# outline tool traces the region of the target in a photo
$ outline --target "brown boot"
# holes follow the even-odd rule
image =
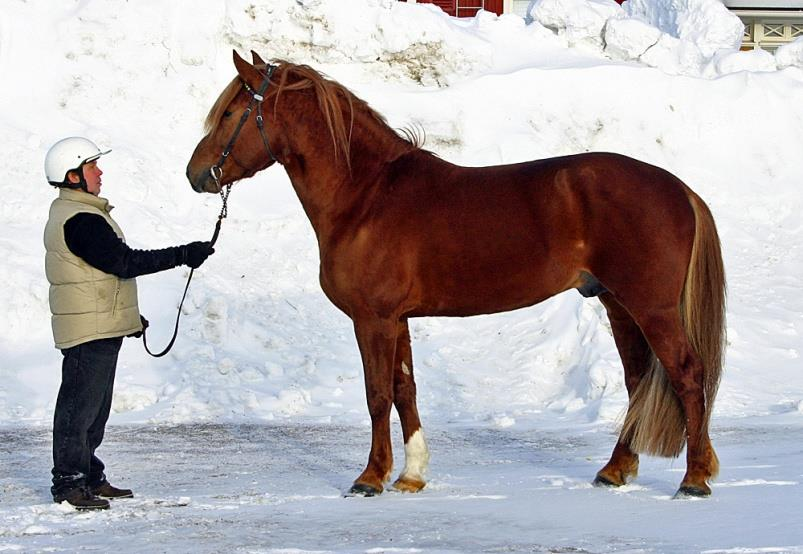
[[[54,497],[54,501],[58,503],[65,501],[78,510],[101,510],[110,508],[108,500],[99,498],[93,494],[86,488],[78,488],[58,497]]]
[[[123,489],[112,486],[107,480],[102,483],[92,488],[91,493],[99,497],[116,499],[125,498],[131,498],[134,496],[132,490],[128,489]]]

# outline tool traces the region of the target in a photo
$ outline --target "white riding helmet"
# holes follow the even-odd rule
[[[69,171],[77,170],[83,165],[95,160],[112,150],[101,151],[95,143],[83,137],[69,137],[56,142],[48,151],[45,158],[45,171],[47,180],[53,186],[63,186],[67,180],[67,175]]]

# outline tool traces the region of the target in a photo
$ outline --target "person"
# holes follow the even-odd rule
[[[110,214],[111,207],[107,199],[100,197],[102,173],[97,160],[111,151],[101,151],[94,142],[82,137],[67,137],[55,143],[46,154],[45,171],[48,182],[59,190],[58,197],[52,202],[44,234],[46,252],[45,271],[50,285],[49,298],[52,328],[56,348],[62,351],[62,379],[55,408],[53,427],[53,461],[51,493],[55,502],[66,502],[80,510],[107,509],[110,505],[108,499],[132,497],[133,491],[113,486],[106,479],[104,463],[96,456],[110,412],[118,354],[124,337],[141,335],[147,322],[139,312],[135,277],[166,270],[183,264],[196,269],[214,252],[211,243],[201,241],[158,250],[135,250],[126,245],[123,233]]]

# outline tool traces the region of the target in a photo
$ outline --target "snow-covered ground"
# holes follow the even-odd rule
[[[421,494],[390,492],[374,498],[342,497],[364,461],[363,451],[370,429],[337,425],[254,424],[112,427],[104,445],[107,461],[125,471],[125,483],[138,493],[133,499],[115,501],[108,512],[86,514],[52,503],[40,477],[48,471],[49,437],[46,429],[0,431],[0,455],[8,468],[0,478],[4,496],[0,522],[0,551],[159,553],[393,552],[676,553],[803,553],[800,524],[802,430],[799,426],[753,427],[740,422],[734,427],[720,427],[713,433],[726,469],[713,497],[703,500],[671,500],[684,467],[663,460],[645,459],[640,480],[615,491],[593,488],[589,477],[606,461],[613,436],[603,430],[575,427],[557,430],[452,426],[429,433],[433,453],[432,480]]]
[[[6,159],[0,234],[0,303],[5,315],[0,337],[0,550],[236,551],[315,550],[465,550],[802,552],[803,532],[798,516],[803,506],[803,377],[800,366],[803,302],[799,293],[803,155],[803,39],[773,54],[736,52],[734,18],[715,0],[631,0],[621,7],[609,0],[536,1],[530,7],[530,21],[483,12],[468,21],[450,18],[432,6],[384,0],[69,1],[5,0],[0,15],[0,141]],[[466,319],[422,319],[411,322],[420,409],[433,452],[429,486],[419,495],[388,494],[375,499],[341,498],[368,455],[368,421],[359,358],[349,320],[328,303],[318,286],[316,240],[280,166],[234,186],[217,253],[195,274],[176,347],[167,358],[151,360],[136,341],[127,341],[121,353],[109,440],[100,449],[114,480],[136,487],[138,497],[103,514],[78,514],[49,503],[49,427],[60,375],[60,353],[52,348],[41,235],[54,190],[44,182],[42,160],[49,145],[65,135],[85,135],[114,151],[102,160],[104,188],[131,245],[141,248],[161,247],[209,237],[220,206],[218,197],[192,193],[183,173],[207,110],[233,74],[231,50],[311,64],[354,90],[398,127],[418,126],[426,130],[427,148],[458,164],[491,165],[586,151],[617,151],[669,169],[693,187],[709,204],[720,228],[729,283],[727,364],[715,411],[713,436],[723,467],[713,498],[699,502],[668,501],[682,477],[684,462],[644,458],[640,479],[619,492],[587,487],[613,447],[616,422],[627,403],[620,365],[602,305],[571,292],[518,312]],[[180,269],[139,279],[141,309],[151,322],[151,346],[166,344],[186,274]]]

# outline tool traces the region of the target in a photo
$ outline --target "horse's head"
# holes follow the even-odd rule
[[[206,134],[197,145],[188,164],[186,173],[192,187],[197,192],[218,192],[222,186],[249,177],[273,164],[276,160],[272,149],[277,137],[272,136],[270,122],[272,110],[262,106],[271,85],[270,80],[272,69],[253,51],[253,65],[242,59],[235,50],[233,56],[238,75],[223,91],[211,109],[205,123]],[[257,121],[264,116],[264,130],[260,129]],[[255,66],[265,67],[265,73]]]

